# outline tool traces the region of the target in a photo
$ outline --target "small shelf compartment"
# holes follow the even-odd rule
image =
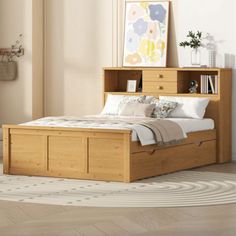
[[[178,93],[189,93],[190,83],[190,82],[194,80],[195,81],[198,83],[197,93],[200,94],[204,94],[208,95],[213,93],[213,92],[208,93],[206,92],[202,92],[203,82],[202,84],[203,80],[201,78],[205,77],[207,78],[208,76],[213,78],[217,78],[216,84],[217,82],[217,89],[219,86],[219,75],[218,71],[212,70],[214,71],[207,70],[206,72],[204,69],[200,71],[178,71],[178,84],[179,90],[178,88]],[[215,79],[214,82],[214,88],[215,86]],[[210,85],[209,83],[209,87],[210,88]],[[217,92],[215,93],[216,95],[217,93]],[[211,90],[209,89],[209,91]]]
[[[138,87],[141,87],[142,85],[142,70],[105,70],[104,73],[104,92],[126,92],[127,90],[127,81],[130,80],[136,80],[137,82],[137,90],[135,91],[138,91]]]

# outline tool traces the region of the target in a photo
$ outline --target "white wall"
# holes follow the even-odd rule
[[[172,28],[175,33],[176,42],[171,41],[172,49],[177,48],[178,57],[174,60],[171,60],[171,65],[183,65],[189,61],[189,51],[177,47],[178,43],[184,39],[188,30],[200,30],[212,34],[218,42],[217,47],[218,52],[217,59],[217,66],[224,67],[224,58],[225,54],[232,54],[235,59],[236,55],[236,18],[235,14],[236,10],[236,1],[234,0],[186,0],[174,0],[172,8],[174,15],[173,17],[175,22]],[[234,122],[236,120],[236,85],[235,81],[236,77],[236,66],[235,61],[231,61],[232,65],[225,65],[233,67],[233,85],[232,89],[233,95],[233,103],[232,108]],[[236,160],[236,127],[233,121],[233,158]],[[207,58],[206,51],[202,50],[202,59],[203,63],[207,63]]]
[[[0,0],[0,47],[10,47],[18,38],[19,34],[23,33],[24,37],[24,43],[25,53],[24,57],[19,60],[18,67],[18,76],[17,80],[13,81],[0,81],[0,125],[4,123],[16,123],[31,119],[32,115],[32,82],[31,78],[32,72],[32,13],[31,15],[32,4],[31,0],[22,0],[18,1],[12,0]]]
[[[209,33],[214,36],[214,37],[217,42],[217,66],[224,67],[224,54],[236,54],[236,47],[234,39],[236,38],[236,27],[234,27],[236,23],[236,15],[235,17],[236,4],[235,0],[184,0],[170,0],[170,17],[168,55],[168,66],[172,67],[175,66],[182,66],[190,64],[190,50],[186,48],[185,49],[178,46],[179,42],[184,41],[189,30],[197,31],[198,30],[203,32],[204,34]],[[119,60],[118,65],[122,66],[122,54],[124,17],[125,4],[126,0],[117,0],[119,9],[119,22],[120,26],[118,34],[119,40]],[[201,49],[201,58],[202,64],[207,64],[207,49]],[[137,0],[127,0],[127,2],[134,2]],[[152,2],[156,0],[148,0]]]
[[[47,0],[45,8],[46,12],[45,25],[46,29],[45,46],[45,102],[45,111],[46,115],[73,115],[96,114],[102,109],[102,66],[112,66],[112,34],[112,0],[101,0],[97,1],[91,0]]]
[[[0,48],[9,47],[18,39],[19,34],[23,34],[23,44],[25,51],[24,56],[18,59],[18,75],[16,80],[12,81],[0,81],[0,124],[21,123],[43,115],[43,88],[42,83],[43,79],[42,75],[43,43],[43,39],[42,35],[43,31],[42,27],[43,23],[43,0],[0,0]]]

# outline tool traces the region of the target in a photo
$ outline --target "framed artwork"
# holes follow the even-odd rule
[[[166,67],[167,61],[167,47],[168,35],[169,13],[169,2],[151,1],[142,1],[138,2],[126,2],[125,25],[124,45],[123,58],[123,66],[132,67]]]
[[[135,80],[127,80],[127,92],[136,92],[137,85],[137,81]]]

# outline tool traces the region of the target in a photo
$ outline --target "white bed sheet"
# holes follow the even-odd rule
[[[73,121],[74,117],[47,117],[38,120],[32,121],[23,124],[21,125],[36,126],[45,126],[68,127],[86,128],[115,129],[132,129],[132,125],[126,125],[126,127],[122,127],[122,125],[118,124],[104,124],[92,123],[88,125],[86,122],[75,122]],[[211,119],[200,119],[180,118],[168,118],[168,120],[170,120],[179,124],[182,128],[185,133],[194,132],[198,131],[214,129],[214,121]],[[155,144],[156,143],[154,135],[152,131],[148,128],[144,126],[140,126],[140,128],[142,128],[145,133],[146,138],[145,145]],[[132,135],[132,141],[138,141],[139,139],[137,134],[133,128]],[[64,118],[68,118],[68,121],[65,121]],[[109,118],[112,119],[111,115]],[[93,116],[88,116],[92,118]]]

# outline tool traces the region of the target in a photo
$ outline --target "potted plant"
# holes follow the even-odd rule
[[[194,66],[200,66],[201,64],[201,57],[199,48],[202,46],[202,32],[198,31],[195,34],[193,31],[189,31],[187,37],[190,40],[188,41],[184,41],[179,44],[180,46],[185,48],[186,47],[190,47],[192,49],[191,54],[191,64]]]

